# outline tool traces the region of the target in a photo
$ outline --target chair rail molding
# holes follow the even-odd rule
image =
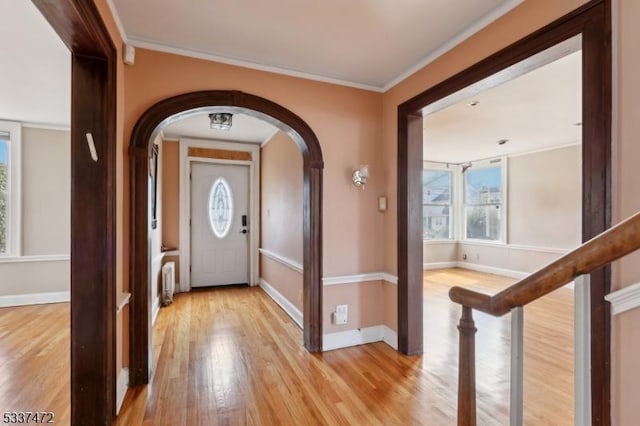
[[[640,282],[639,282],[613,292],[605,296],[605,299],[611,303],[611,312],[614,316],[633,309],[640,307]]]

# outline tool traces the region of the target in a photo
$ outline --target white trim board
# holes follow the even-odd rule
[[[258,248],[259,252],[266,257],[279,263],[299,273],[303,273],[303,265],[291,259],[276,253],[264,248]]]
[[[617,315],[630,310],[640,307],[640,282],[639,282],[613,292],[605,296],[605,299],[611,303],[611,311],[612,315]]]
[[[153,302],[152,309],[152,327],[154,326],[158,316],[160,308],[160,298],[156,295]]]
[[[457,267],[486,273],[504,276],[517,279],[521,279],[525,278],[531,274],[531,273],[524,272],[501,268],[471,263],[462,261],[463,262],[457,262]]]
[[[448,268],[453,268],[458,267],[458,262],[456,261],[451,261],[447,262],[439,262],[423,263],[423,270],[443,269]]]
[[[61,292],[54,292],[38,293],[15,295],[0,296],[0,307],[9,307],[43,304],[70,302],[70,291],[63,291]]]
[[[369,273],[349,275],[328,277],[324,277],[322,280],[324,286],[328,286],[346,284],[363,282],[367,282],[380,281],[384,280],[383,273],[381,272],[375,272],[373,273]]]
[[[283,309],[300,328],[303,328],[303,315],[301,311],[272,286],[267,282],[264,279],[260,278],[260,282],[259,286]]]
[[[371,273],[367,273],[327,277],[322,278],[323,286],[328,286],[355,283],[363,282],[382,281],[386,281],[392,284],[397,284],[397,277],[385,272],[375,272]],[[264,248],[259,248],[259,252],[266,257],[279,263],[299,273],[303,273],[303,265],[293,260]]]
[[[0,264],[9,263],[18,263],[41,262],[49,262],[70,261],[70,255],[31,255],[27,256],[12,256],[0,257]]]
[[[376,326],[353,329],[340,332],[328,333],[323,335],[323,351],[327,351],[376,342],[383,341],[393,348],[397,350],[397,334],[385,325],[376,325]]]
[[[118,376],[117,380],[116,411],[116,415],[119,414],[125,398],[128,389],[129,381],[129,368],[122,368]]]

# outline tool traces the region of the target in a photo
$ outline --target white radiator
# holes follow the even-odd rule
[[[162,270],[162,289],[161,302],[164,307],[172,303],[175,289],[175,262],[171,261],[163,265]]]

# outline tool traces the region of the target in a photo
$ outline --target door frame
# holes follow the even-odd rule
[[[71,84],[71,244],[70,252],[71,264],[71,341],[70,352],[71,424],[111,425],[116,411],[116,213],[116,107],[117,50],[94,2],[82,0],[31,0],[70,50],[72,63]],[[86,133],[93,134],[98,161],[91,160],[87,146]]]
[[[423,353],[422,270],[422,249],[421,216],[414,213],[421,211],[422,129],[422,109],[447,96],[574,36],[582,34],[583,68],[583,183],[582,238],[586,241],[610,227],[611,221],[611,109],[612,105],[611,36],[611,0],[593,0],[574,11],[399,105],[398,110],[398,328],[399,351],[408,354],[419,354]],[[592,420],[594,424],[610,424],[610,308],[603,298],[610,290],[611,269],[607,267],[591,274],[591,360]]]
[[[160,101],[149,107],[136,122],[131,135],[129,148],[130,164],[130,236],[131,242],[130,257],[130,289],[131,293],[129,338],[130,344],[130,384],[135,385],[148,384],[151,374],[151,310],[149,258],[149,238],[150,224],[148,212],[149,194],[148,182],[150,146],[163,125],[183,117],[200,108],[220,107],[249,115],[266,121],[289,135],[297,145],[303,158],[303,344],[309,352],[320,352],[322,347],[322,175],[324,164],[321,147],[317,137],[309,125],[293,112],[274,102],[258,96],[231,90],[204,90],[177,95]]]
[[[255,220],[253,218],[260,214],[259,209],[260,204],[258,187],[257,183],[259,178],[259,144],[257,151],[258,159],[254,156],[251,161],[231,160],[191,157],[187,156],[188,148],[194,146],[184,139],[180,143],[180,165],[185,164],[184,173],[180,173],[180,245],[186,249],[180,251],[180,291],[187,292],[192,289],[190,272],[191,258],[191,228],[190,224],[191,214],[191,181],[190,176],[192,164],[196,162],[203,163],[225,165],[238,165],[247,166],[249,170],[249,212],[250,216],[249,225],[248,265],[248,279],[250,287],[258,284],[258,250],[260,225],[259,218]],[[202,140],[197,142],[204,142],[198,147],[224,148],[243,144],[214,143],[208,144]]]

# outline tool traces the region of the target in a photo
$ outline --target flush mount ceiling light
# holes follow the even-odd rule
[[[213,129],[226,130],[230,130],[232,126],[232,115],[234,114],[228,113],[213,113],[209,114],[210,124],[210,128]]]
[[[497,143],[498,145],[502,145],[506,144],[509,140],[510,139],[499,139]]]
[[[466,105],[470,107],[474,107],[478,105],[479,105],[480,102],[478,100],[474,100],[470,102]]]

